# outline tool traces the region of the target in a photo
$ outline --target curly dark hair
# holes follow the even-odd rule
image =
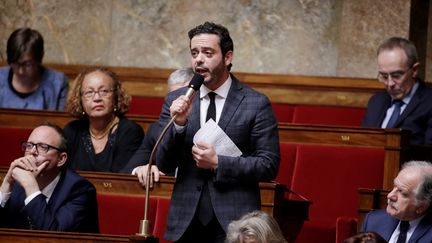
[[[220,46],[223,56],[229,51],[233,51],[234,46],[232,38],[230,36],[229,32],[227,28],[221,25],[210,22],[205,22],[204,24],[196,26],[195,28],[191,29],[188,33],[189,38],[191,41],[193,37],[200,34],[214,34],[218,36],[219,36],[220,42]],[[228,66],[228,70],[230,70],[233,64],[229,64]]]
[[[114,113],[118,116],[122,116],[128,111],[131,98],[126,92],[122,85],[120,80],[117,74],[105,67],[100,67],[96,66],[94,67],[89,67],[84,70],[77,76],[73,82],[72,87],[69,91],[67,102],[67,110],[72,116],[80,118],[84,116],[83,112],[84,110],[82,104],[81,96],[82,96],[81,92],[82,84],[86,75],[98,71],[103,73],[109,76],[113,81],[114,97],[115,109]]]

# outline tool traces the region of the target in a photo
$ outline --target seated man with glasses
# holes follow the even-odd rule
[[[419,145],[432,144],[432,89],[428,88],[425,83],[417,77],[420,64],[419,64],[415,45],[409,40],[397,37],[393,37],[384,42],[378,49],[377,59],[378,65],[378,80],[386,87],[386,92],[381,92],[371,97],[369,101],[367,111],[362,123],[362,127],[391,128],[401,128],[411,132],[410,143]]]
[[[66,140],[61,129],[55,125],[46,123],[35,128],[30,135],[27,142],[22,142],[22,148],[25,153],[24,156],[13,161],[0,187],[0,227],[10,228],[44,230],[99,233],[98,218],[98,211],[96,197],[96,191],[93,185],[65,165],[67,158]]]
[[[14,31],[10,36],[7,42],[7,61],[9,66],[0,68],[0,108],[6,108],[47,110],[64,110],[66,97],[68,90],[68,82],[66,77],[63,73],[46,68],[42,66],[42,61],[44,54],[44,41],[42,36],[38,31],[28,28],[21,28]]]

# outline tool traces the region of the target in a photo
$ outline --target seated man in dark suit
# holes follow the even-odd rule
[[[432,196],[432,163],[421,161],[412,161],[404,164],[400,172],[394,181],[394,189],[387,195],[388,203],[386,210],[383,209],[371,212],[367,215],[362,226],[362,231],[372,231],[379,234],[390,243],[409,242],[432,242],[432,214],[431,210]]]
[[[58,126],[50,124],[44,124],[35,128],[30,135],[27,142],[23,142],[22,147],[25,152],[24,156],[13,161],[0,187],[0,227],[43,230],[86,232],[99,232],[98,219],[98,211],[96,197],[96,190],[92,184],[64,165],[67,159],[66,146],[66,141],[62,131]]]
[[[420,64],[418,61],[416,48],[412,42],[402,38],[394,37],[389,39],[379,47],[377,59],[378,65],[378,80],[384,84],[386,88],[386,92],[381,92],[371,97],[369,101],[366,114],[362,123],[362,127],[391,128],[401,128],[411,132],[410,143],[422,145],[427,144],[432,144],[432,89],[428,88],[424,82],[417,77]]]

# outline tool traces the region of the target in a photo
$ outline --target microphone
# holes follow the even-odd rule
[[[148,163],[148,167],[146,179],[146,186],[145,191],[146,193],[144,209],[144,219],[140,221],[140,227],[139,231],[136,235],[144,237],[149,238],[153,237],[150,231],[150,222],[148,219],[148,209],[150,194],[149,187],[151,172],[151,167],[153,163],[156,151],[162,139],[171,125],[173,124],[175,117],[176,119],[177,114],[175,114],[166,125],[159,136],[152,150]],[[192,100],[195,94],[199,89],[204,82],[204,78],[202,75],[195,73],[193,77],[188,86],[188,89],[185,95],[189,100]]]
[[[196,91],[198,91],[201,86],[202,85],[204,81],[204,77],[202,75],[195,73],[193,77],[188,86],[188,89],[185,95],[189,100],[193,100],[192,99]]]

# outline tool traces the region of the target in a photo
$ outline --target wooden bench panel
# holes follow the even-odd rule
[[[385,89],[382,85],[374,79],[353,78],[304,76],[273,74],[262,74],[234,72],[234,75],[241,81],[262,92],[268,96],[272,102],[291,104],[328,105],[352,107],[366,107],[368,99],[376,92]],[[166,82],[170,73],[175,70],[171,69],[120,67],[108,67],[118,74],[129,94],[135,96],[153,96],[164,97],[167,92]],[[73,80],[87,65],[57,64],[47,64],[45,65],[65,73],[69,79]]]
[[[315,144],[328,145],[368,147],[381,148],[385,150],[385,154],[383,188],[390,188],[393,183],[393,178],[397,175],[401,161],[408,158],[406,154],[410,152],[407,148],[409,134],[399,129],[376,129],[366,128],[308,125],[285,123],[279,123],[278,126],[279,131],[280,143],[301,144]],[[0,109],[0,127],[32,128],[44,121],[48,120],[62,126],[75,119],[65,112],[45,111],[19,110],[16,109]],[[157,117],[153,117],[136,115],[128,115],[127,117],[136,122],[146,130],[150,124],[157,120]]]
[[[98,234],[82,233],[62,232],[48,231],[30,230],[8,229],[0,228],[0,241],[3,242],[26,243],[31,242],[58,243],[58,242],[79,243],[104,243],[127,242],[131,242],[129,236],[109,235]]]

